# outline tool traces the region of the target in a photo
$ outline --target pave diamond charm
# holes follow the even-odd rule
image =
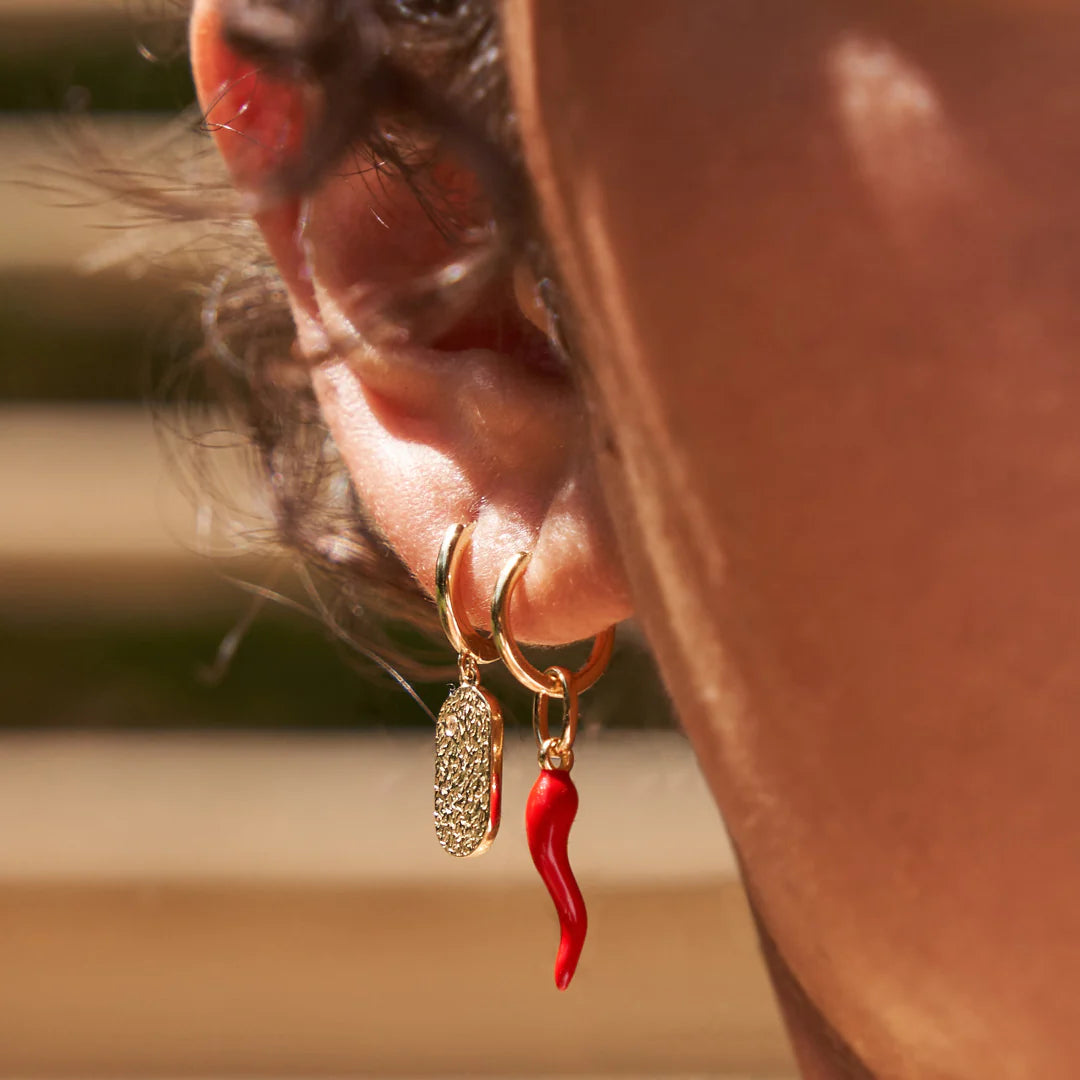
[[[498,831],[501,816],[500,797],[502,766],[503,722],[498,702],[475,682],[466,678],[450,695],[442,707],[437,718],[434,799],[435,833],[440,844],[451,856],[466,857],[481,854],[491,845]]]

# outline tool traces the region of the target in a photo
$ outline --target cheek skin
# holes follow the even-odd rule
[[[1072,1077],[1080,1051],[1080,1014],[1072,988],[1080,978],[1080,730],[1074,720],[1080,693],[1080,319],[1080,134],[1080,19],[1074,7],[891,3],[621,4],[617,18],[566,0],[505,0],[504,10],[514,86],[530,160],[564,272],[583,314],[602,415],[619,455],[606,458],[604,477],[643,622],[744,860],[764,922],[804,990],[876,1074],[900,1077]],[[678,199],[658,162],[679,163]]]

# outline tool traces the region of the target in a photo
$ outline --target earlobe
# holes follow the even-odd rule
[[[519,549],[534,552],[515,604],[515,626],[523,640],[552,644],[589,637],[629,614],[627,596],[595,472],[586,410],[568,372],[552,362],[546,340],[515,299],[514,266],[475,296],[472,309],[435,340],[402,335],[375,343],[366,331],[373,299],[454,264],[462,254],[469,213],[487,213],[474,183],[449,156],[435,157],[426,174],[456,218],[454,230],[441,228],[428,202],[417,198],[415,178],[372,162],[360,149],[302,199],[274,195],[274,176],[291,153],[303,152],[307,89],[265,76],[224,42],[219,4],[197,0],[190,28],[196,83],[210,130],[238,189],[252,196],[254,213],[290,294],[300,345],[312,366],[312,383],[369,519],[431,594],[436,556],[447,524],[476,521],[477,527],[462,574],[464,607],[471,621],[487,627],[490,598],[502,564]]]

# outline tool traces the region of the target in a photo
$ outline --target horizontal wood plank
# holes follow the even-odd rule
[[[345,883],[377,887],[408,884],[449,888],[478,884],[531,882],[534,873],[523,838],[524,800],[536,773],[535,745],[518,730],[506,742],[504,827],[491,852],[477,861],[448,858],[434,841],[431,819],[433,750],[430,736],[102,734],[3,735],[0,746],[0,881],[180,881]],[[582,874],[594,882],[612,885],[734,881],[737,871],[721,822],[686,740],[673,732],[582,734],[575,776],[585,795],[574,835],[575,858]]]
[[[146,1077],[205,1076],[534,1077],[590,1074],[779,1077],[793,1068],[723,832],[687,745],[676,735],[583,737],[576,775],[583,798],[571,852],[590,905],[590,938],[575,985],[563,996],[552,987],[551,963],[558,934],[548,900],[529,863],[521,825],[522,802],[536,770],[533,747],[513,739],[507,756],[505,824],[492,851],[479,860],[454,860],[439,852],[430,831],[431,747],[429,738],[70,736],[6,736],[0,743],[0,914],[4,976],[0,983],[0,1074],[21,1076]]]
[[[536,883],[518,888],[476,887],[457,891],[335,888],[6,886],[0,889],[4,976],[0,983],[0,1070],[5,1076],[108,1078],[344,1077],[395,1078],[621,1076],[698,1078],[795,1076],[793,1065],[761,965],[745,903],[737,885],[630,889],[590,888],[590,937],[575,982],[564,995],[554,989],[551,970],[557,934],[548,899]]]

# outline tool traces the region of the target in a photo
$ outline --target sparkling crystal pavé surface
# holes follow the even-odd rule
[[[502,724],[495,705],[477,685],[465,684],[456,688],[444,704],[437,719],[434,800],[435,834],[441,846],[452,855],[463,857],[479,853],[489,845],[498,827],[498,788],[501,759]]]

